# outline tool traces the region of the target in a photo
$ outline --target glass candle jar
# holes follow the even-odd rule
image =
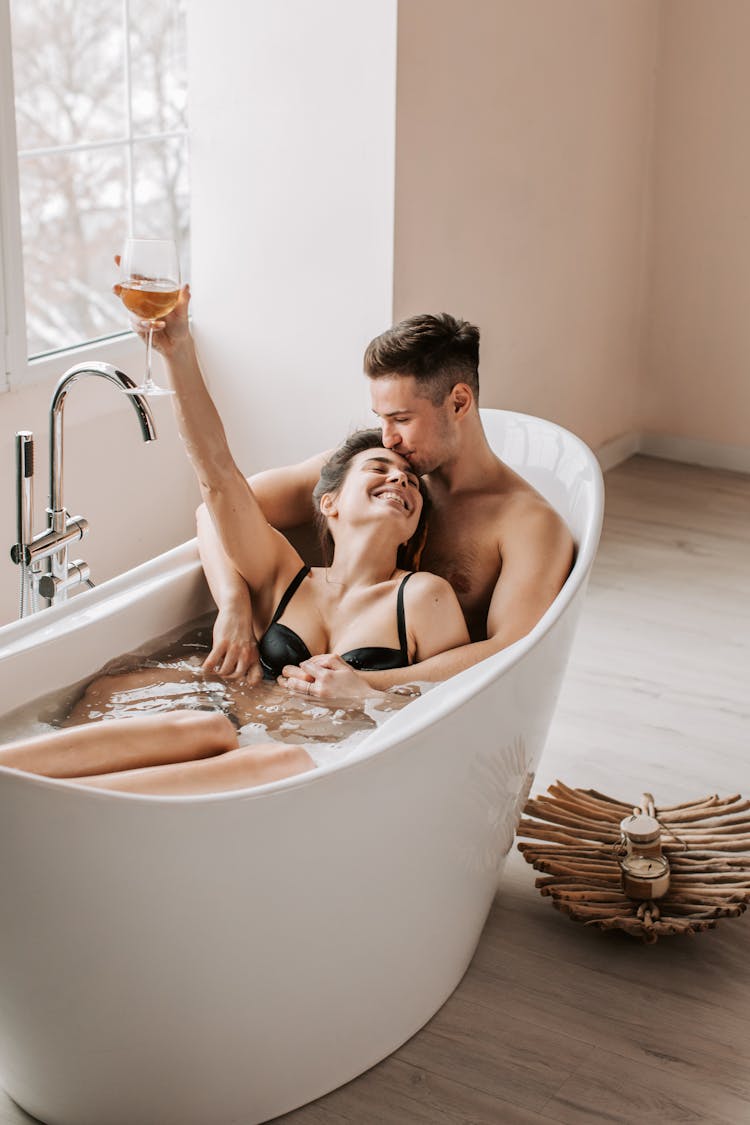
[[[645,856],[632,854],[624,856],[620,862],[624,894],[631,899],[642,900],[658,899],[664,896],[669,888],[670,872],[668,861],[663,856]]]
[[[627,855],[634,855],[658,857],[662,856],[661,837],[661,826],[655,818],[645,814],[632,814],[620,821],[620,827],[626,849]]]

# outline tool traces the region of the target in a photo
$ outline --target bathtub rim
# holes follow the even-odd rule
[[[534,627],[520,639],[434,687],[428,696],[436,704],[409,722],[408,718],[394,724],[388,721],[370,734],[341,761],[332,761],[298,775],[256,786],[216,793],[181,795],[140,794],[98,789],[64,778],[51,778],[0,765],[0,776],[10,773],[32,784],[88,794],[94,799],[120,800],[124,798],[141,802],[194,804],[256,799],[317,783],[334,771],[362,766],[383,754],[393,752],[405,739],[432,729],[450,711],[486,689],[492,681],[516,667],[556,625],[576,598],[583,595],[598,546],[604,512],[604,484],[600,466],[590,448],[575,434],[556,423],[528,414],[489,408],[481,410],[482,415],[500,415],[526,423],[540,423],[578,449],[589,469],[588,487],[592,490],[591,511],[581,543],[576,544],[576,558],[564,586]],[[56,622],[74,614],[80,619],[79,628],[96,618],[99,605],[131,597],[141,587],[156,589],[173,578],[177,570],[189,575],[199,564],[195,537],[76,596],[73,601],[0,627],[0,641],[6,631],[11,632],[11,645],[0,648],[0,658],[8,658],[57,635]],[[392,719],[398,719],[405,711],[399,711]],[[523,469],[512,466],[521,476]]]

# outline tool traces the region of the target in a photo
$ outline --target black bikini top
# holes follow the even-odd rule
[[[291,629],[278,621],[303,580],[311,570],[308,566],[303,566],[288,586],[279,603],[268,628],[259,642],[260,661],[267,677],[277,678],[285,665],[298,665],[312,656],[304,641]],[[409,666],[403,596],[404,586],[412,574],[408,572],[399,586],[397,596],[397,622],[400,647],[396,649],[373,646],[360,647],[342,654],[342,658],[354,669],[365,671],[388,670]]]

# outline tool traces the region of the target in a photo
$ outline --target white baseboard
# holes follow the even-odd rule
[[[595,452],[603,473],[606,472],[640,451],[641,447],[641,436],[638,432],[630,431],[606,442],[598,448]]]
[[[750,474],[750,445],[734,445],[663,434],[647,434],[640,434],[639,452],[650,456],[714,468],[726,469]]]
[[[750,445],[735,445],[656,433],[643,433],[631,431],[609,441],[598,448],[596,455],[604,473],[637,453],[662,459],[682,462],[706,467],[723,469],[750,474]]]

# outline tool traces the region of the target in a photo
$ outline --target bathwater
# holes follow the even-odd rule
[[[116,657],[90,679],[40,699],[3,719],[3,742],[66,726],[180,709],[219,711],[227,716],[238,730],[239,745],[276,741],[304,745],[317,763],[340,759],[377,726],[430,685],[413,685],[362,703],[349,700],[329,700],[324,702],[294,695],[271,680],[252,685],[206,672],[201,667],[211,648],[211,636],[215,612],[182,626],[139,650]]]

